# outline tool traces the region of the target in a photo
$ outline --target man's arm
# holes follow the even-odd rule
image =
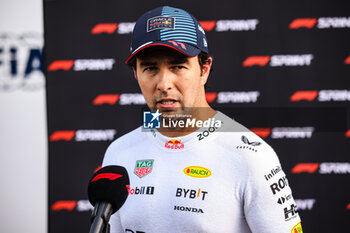
[[[247,164],[247,173],[248,175],[244,195],[244,208],[245,216],[249,226],[253,233],[299,233],[303,231],[291,231],[301,221],[292,194],[287,178],[274,151],[266,144],[258,153],[248,155]]]

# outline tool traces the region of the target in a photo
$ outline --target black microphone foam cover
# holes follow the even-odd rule
[[[90,202],[94,207],[97,202],[104,202],[111,203],[113,211],[112,214],[119,210],[126,200],[128,195],[128,190],[130,186],[129,177],[127,171],[124,167],[112,165],[104,167],[97,171],[92,177],[89,182],[88,189],[88,197]]]

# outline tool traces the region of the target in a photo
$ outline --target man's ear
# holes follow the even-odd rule
[[[134,77],[137,81],[137,74],[136,67],[134,66],[132,66],[132,68],[134,75]]]
[[[203,64],[202,73],[202,79],[201,81],[203,85],[206,84],[207,81],[209,76],[212,64],[213,59],[211,58],[213,57],[208,57],[208,58],[205,64]]]

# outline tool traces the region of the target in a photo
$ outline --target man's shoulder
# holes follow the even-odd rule
[[[119,137],[112,142],[109,147],[119,147],[119,149],[123,148],[124,147],[129,147],[132,145],[137,145],[137,144],[145,139],[145,134],[143,134],[142,129],[142,127],[139,127]]]
[[[136,151],[140,150],[140,148],[147,139],[147,132],[143,132],[142,127],[139,127],[121,136],[112,142],[108,147],[104,156],[103,162],[103,166],[109,165],[112,164],[119,164],[120,160],[121,159],[133,153]]]
[[[222,113],[220,113],[219,118],[223,123],[221,127],[218,131],[220,132],[216,140],[221,143],[225,146],[230,148],[233,153],[242,155],[245,158],[252,161],[257,160],[261,160],[256,158],[272,159],[275,160],[276,154],[272,147],[263,139],[259,136],[243,125],[233,119]]]

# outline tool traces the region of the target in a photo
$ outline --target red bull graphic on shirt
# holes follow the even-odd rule
[[[165,143],[165,147],[169,149],[182,149],[184,148],[184,144],[181,141],[181,140],[172,139],[170,140],[169,141]]]

